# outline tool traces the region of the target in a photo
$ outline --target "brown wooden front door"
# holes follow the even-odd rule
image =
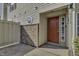
[[[59,17],[51,17],[53,18],[48,18],[48,42],[57,43],[59,43]]]

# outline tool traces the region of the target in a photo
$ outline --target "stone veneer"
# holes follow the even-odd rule
[[[29,45],[37,47],[38,45],[38,24],[33,24],[35,25],[27,25],[21,26],[21,42]]]

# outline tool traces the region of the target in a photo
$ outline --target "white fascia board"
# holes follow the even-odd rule
[[[39,9],[39,13],[42,13],[48,11],[53,10],[60,7],[65,6],[71,4],[69,3],[60,3],[56,4],[52,4],[46,7],[41,8],[40,6]]]

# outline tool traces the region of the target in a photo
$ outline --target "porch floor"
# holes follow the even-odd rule
[[[55,46],[48,44],[47,44],[43,45],[43,46],[39,48],[35,48],[35,49],[24,55],[27,56],[68,56],[68,49],[62,48],[64,47]]]

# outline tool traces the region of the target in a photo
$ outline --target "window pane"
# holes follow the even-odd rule
[[[78,37],[79,36],[79,32],[77,32]]]
[[[12,3],[14,4],[10,4],[10,12],[16,9],[16,3]]]
[[[79,25],[79,14],[77,14],[77,25]]]
[[[64,27],[62,27],[62,32],[64,29]]]
[[[62,22],[62,25],[64,25],[64,22]]]
[[[77,20],[77,25],[79,25],[79,20]]]
[[[64,22],[64,18],[62,18],[62,22]]]
[[[64,37],[61,38],[64,39]]]
[[[79,27],[77,27],[77,32],[79,32]]]

